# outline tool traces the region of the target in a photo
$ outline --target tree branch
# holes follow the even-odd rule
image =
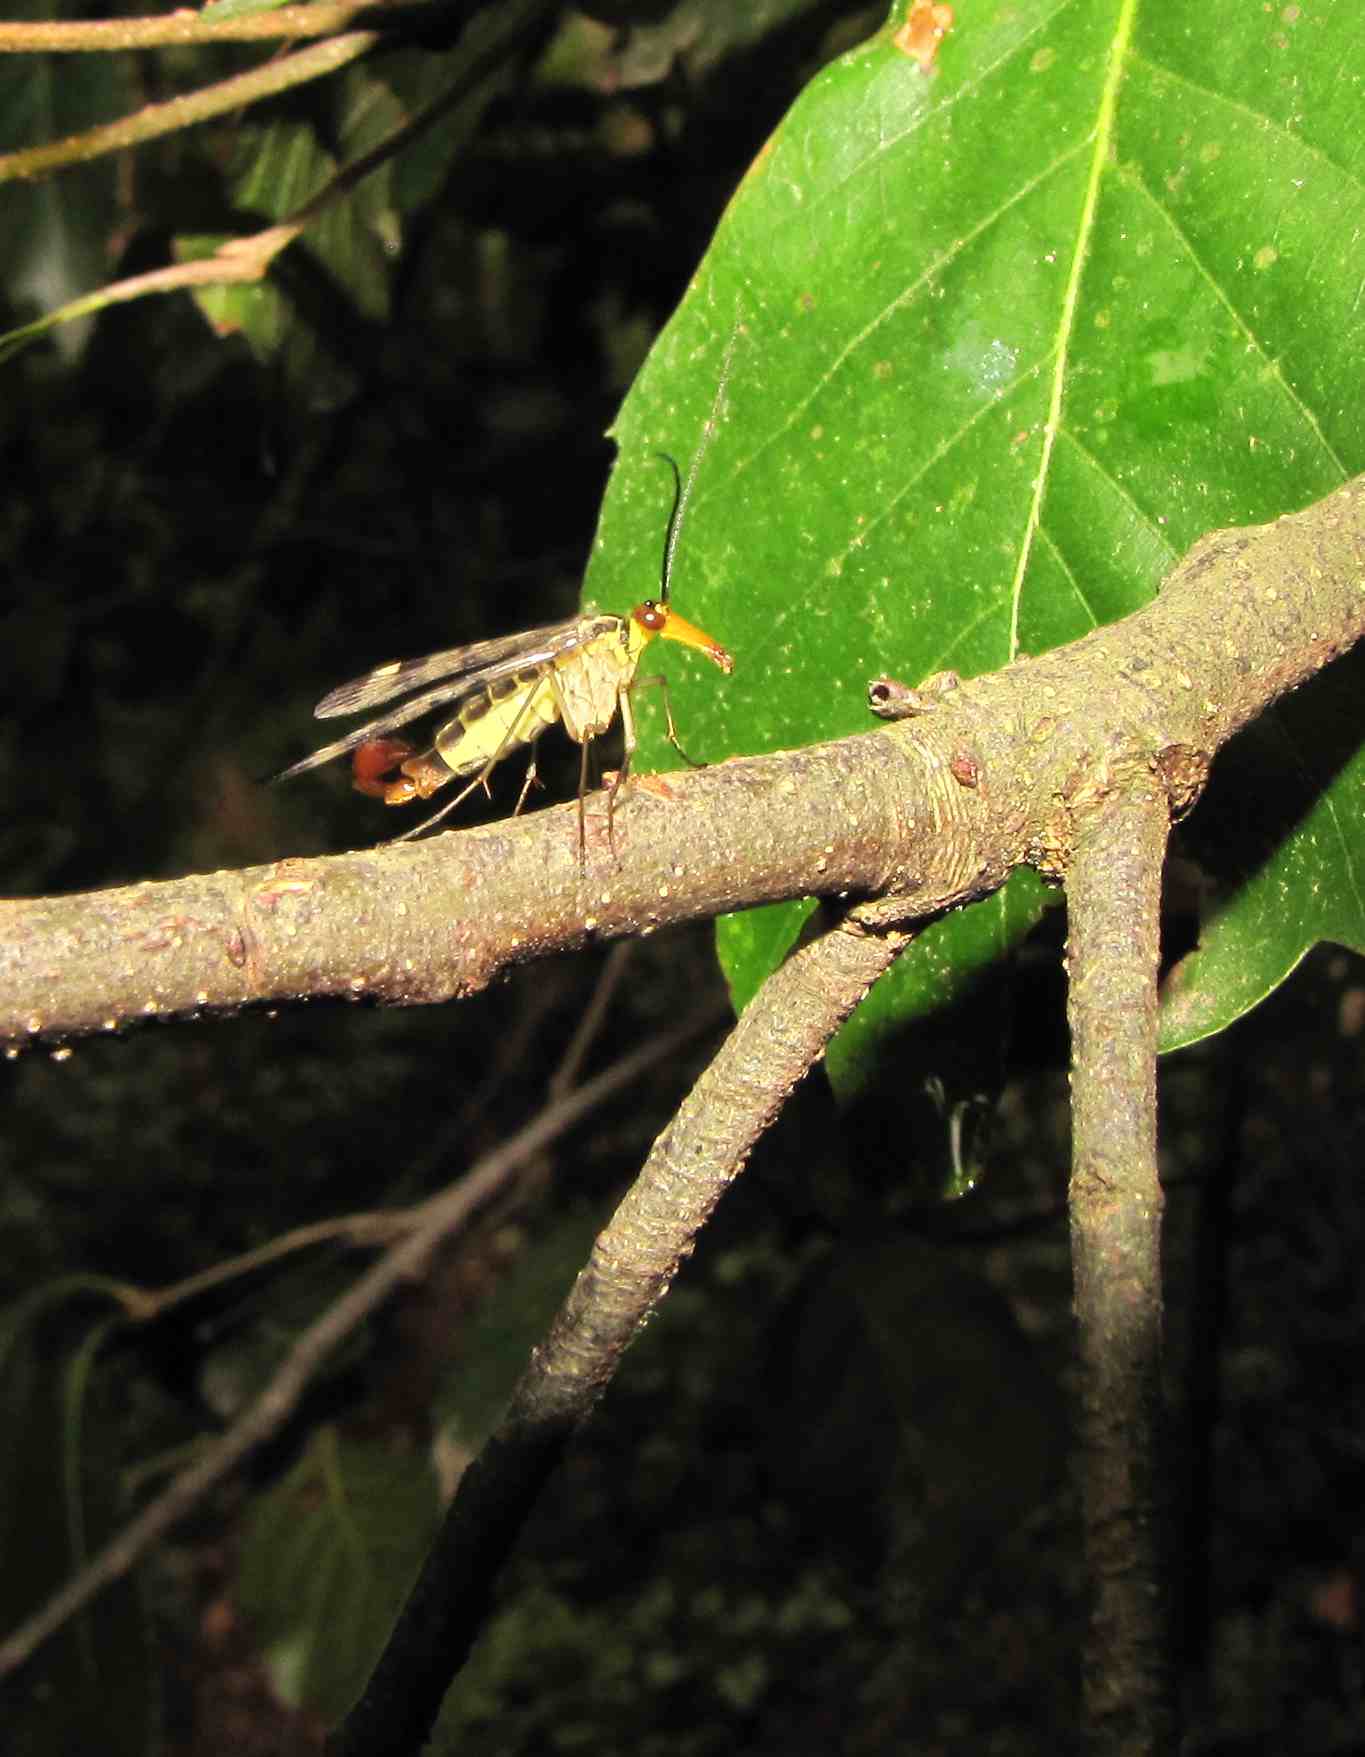
[[[1303,512],[1200,540],[1149,606],[1070,645],[962,684],[926,715],[803,751],[742,759],[626,792],[616,809],[613,848],[599,816],[582,862],[572,806],[409,844],[77,896],[0,904],[0,1041],[16,1047],[120,1029],[136,1020],[322,995],[420,1005],[473,994],[508,967],[583,945],[792,896],[887,897],[892,918],[925,917],[991,892],[1024,862],[1061,876],[1097,771],[1127,761],[1162,774],[1175,811],[1197,800],[1215,752],[1242,726],[1365,634],[1365,476]]]
[[[147,1549],[191,1510],[247,1456],[280,1430],[324,1359],[405,1280],[419,1273],[434,1249],[464,1223],[500,1188],[510,1173],[615,1094],[629,1087],[646,1069],[674,1053],[713,1017],[709,1010],[631,1053],[572,1093],[548,1104],[533,1120],[473,1166],[457,1183],[406,1214],[406,1232],[354,1285],[303,1332],[262,1394],[205,1453],[123,1529],[95,1559],[0,1645],[0,1677],[22,1665],[36,1648],[106,1587],[127,1573]]]
[[[832,1035],[913,936],[902,929],[878,929],[855,910],[818,938],[800,947],[768,980],[656,1142],[639,1176],[593,1247],[589,1260],[514,1392],[508,1411],[462,1478],[440,1531],[364,1694],[341,1728],[335,1749],[343,1757],[409,1757],[426,1739],[451,1681],[462,1665],[488,1614],[494,1582],[542,1487],[575,1431],[603,1394],[628,1346],[661,1300],[719,1200]]]
[[[617,811],[614,848],[602,834],[581,863],[573,808],[398,848],[69,899],[10,904],[0,916],[0,1029],[18,1043],[119,1026],[130,1018],[323,992],[425,1002],[474,991],[504,966],[569,946],[782,896],[814,894],[868,897],[776,971],[658,1142],[517,1389],[507,1417],[469,1473],[372,1684],[343,1731],[343,1751],[408,1750],[429,1724],[485,1610],[490,1582],[545,1478],[756,1141],[837,1027],[908,940],[911,922],[994,888],[1022,860],[1071,879],[1077,1120],[1078,1304],[1085,1330],[1091,1516],[1103,1589],[1096,1627],[1108,1659],[1124,1643],[1156,1724],[1163,1699],[1160,1612],[1134,1623],[1131,1603],[1114,1590],[1117,1529],[1124,1569],[1155,1582],[1152,1444],[1118,1486],[1097,1465],[1111,1441],[1111,1396],[1149,1435],[1159,1326],[1151,1101],[1159,849],[1169,817],[1197,799],[1214,752],[1236,729],[1365,634],[1365,477],[1304,513],[1200,541],[1154,603],[1121,624],[915,705],[933,710],[889,728],[778,757],[747,759],[631,792]],[[279,1382],[212,1461],[189,1472],[89,1571],[84,1597],[114,1576],[281,1417],[354,1300],[366,1311],[431,1245],[419,1234],[398,1244],[298,1346]],[[0,1651],[0,1666],[13,1663],[57,1623],[51,1609]],[[461,1216],[476,1195],[464,1187],[440,1199]],[[523,1154],[540,1142],[544,1118],[514,1143]]]
[[[1083,1671],[1086,1748],[1123,1757],[1154,1757],[1169,1750],[1174,1727],[1168,1591],[1169,1554],[1162,1488],[1170,1466],[1162,1448],[1161,1387],[1162,1297],[1160,1259],[1161,1192],[1157,1174],[1156,1075],[1161,877],[1171,813],[1164,788],[1150,769],[1114,772],[1104,795],[1080,822],[1067,884],[1069,1001],[1072,1047],[1073,1164],[1069,1199],[1081,1370],[1079,1468],[1088,1575],[1095,1596]]]

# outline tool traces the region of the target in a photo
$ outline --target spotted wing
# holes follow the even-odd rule
[[[291,765],[273,778],[282,781],[326,763],[411,722],[431,709],[444,704],[455,706],[484,689],[489,679],[489,672],[478,672],[441,685],[400,704],[389,712],[371,720]],[[498,670],[497,676],[517,666],[511,665]]]
[[[446,679],[453,683],[480,674],[480,682],[491,683],[512,671],[552,658],[593,637],[587,625],[602,619],[577,618],[447,650],[417,659],[391,662],[330,691],[315,707],[315,717],[324,718],[357,712]],[[440,698],[435,694],[422,698],[425,706],[435,706]]]
[[[415,660],[391,663],[331,691],[317,706],[314,717],[329,717],[377,705],[430,683],[435,684],[286,768],[274,778],[279,782],[320,766],[417,719],[436,707],[457,705],[508,675],[551,660],[584,645],[619,622],[615,616],[594,616],[574,619],[446,651]]]

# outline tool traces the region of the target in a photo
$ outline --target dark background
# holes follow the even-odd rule
[[[437,200],[409,222],[383,326],[299,292],[319,336],[318,370],[303,383],[212,332],[185,295],[110,310],[74,359],[42,345],[0,368],[2,882],[12,896],[67,892],[352,847],[394,832],[392,820],[330,773],[271,790],[261,780],[308,749],[316,697],[372,664],[572,613],[611,453],[602,435],[650,339],[674,306],[736,181],[801,84],[867,9],[825,7],[708,73],[614,96],[526,87],[493,107]],[[946,1147],[906,1074],[847,1117],[814,1079],[755,1160],[544,1504],[507,1583],[499,1641],[449,1711],[467,1750],[1036,1752],[1068,1749],[1083,1597],[1065,1480],[1069,1375],[1064,1034],[1053,922],[1011,973],[1017,1037],[1001,1051],[982,1181],[956,1205],[929,1199]],[[1191,1478],[1179,1571],[1188,1584],[1186,1654],[1199,1751],[1359,1750],[1362,1389],[1360,967],[1328,950],[1226,1037],[1165,1064],[1163,1141],[1170,1194],[1173,1403],[1190,1441]],[[9,1299],[77,1269],[161,1287],[312,1220],[411,1201],[443,1185],[536,1110],[603,973],[602,957],[543,964],[462,1006],[404,1013],[332,1005],[156,1028],[6,1065],[0,1167],[0,1276]],[[236,1582],[250,1511],[324,1423],[405,1454],[495,1406],[601,1218],[700,1063],[684,1056],[577,1131],[331,1367],[285,1437],[143,1569],[142,1594],[167,1748],[178,1753],[315,1750],[321,1721],[275,1701]],[[235,1282],[161,1325],[112,1340],[101,1365],[125,1508],[147,1493],[141,1467],[230,1419],[288,1340],[365,1260],[334,1250]],[[615,989],[593,1067],[662,1028],[718,978],[702,931],[642,943]],[[146,156],[109,273],[150,268],[224,200],[204,157]],[[545,742],[548,798],[571,793],[577,755]]]

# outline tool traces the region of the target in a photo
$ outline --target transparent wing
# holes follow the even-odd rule
[[[477,672],[481,682],[490,683],[514,671],[568,652],[603,631],[600,625],[616,618],[577,618],[447,650],[417,659],[392,662],[333,689],[315,706],[314,717],[325,718],[360,711],[442,680],[471,680]],[[432,707],[441,697],[434,694],[424,704]]]
[[[455,706],[486,688],[489,682],[506,673],[535,662],[524,654],[518,660],[456,679],[401,703],[389,712],[364,723],[341,738],[319,749],[280,772],[274,779],[281,781],[321,765],[420,717],[431,709],[444,704]]]
[[[329,692],[315,708],[316,717],[328,717],[382,703],[437,679],[441,681],[289,766],[273,778],[279,782],[324,764],[417,719],[441,705],[456,710],[459,704],[509,675],[549,661],[579,647],[620,625],[621,619],[610,614],[579,618],[445,651],[418,660],[394,662]]]

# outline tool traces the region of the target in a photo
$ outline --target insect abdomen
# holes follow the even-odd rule
[[[482,769],[517,746],[534,740],[560,717],[558,703],[548,666],[537,666],[498,681],[466,702],[454,719],[438,731],[434,747],[455,776]]]

